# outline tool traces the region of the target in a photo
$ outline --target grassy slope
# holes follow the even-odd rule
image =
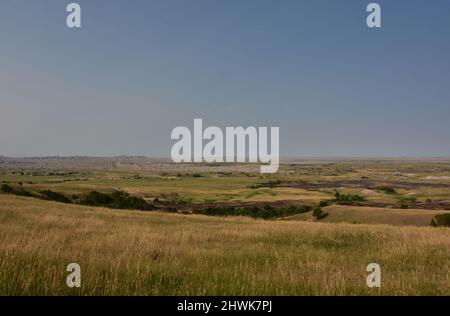
[[[47,294],[103,295],[180,294],[189,295],[218,294],[339,295],[344,294],[395,295],[414,294],[450,294],[450,229],[315,223],[291,221],[257,221],[245,218],[224,218],[158,213],[147,213],[83,207],[0,194],[0,294]],[[65,266],[71,262],[78,262],[82,268],[82,289],[68,289],[65,284]],[[365,284],[367,263],[376,262],[382,265],[382,289],[368,289]]]
[[[338,205],[334,205],[322,209],[327,212],[329,216],[319,221],[323,222],[338,223],[340,222],[364,224],[384,224],[398,226],[429,226],[433,217],[439,214],[450,213],[450,211],[401,209],[366,207]],[[311,212],[308,213],[291,216],[285,219],[292,220],[299,220],[316,221]]]

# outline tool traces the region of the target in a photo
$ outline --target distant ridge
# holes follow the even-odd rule
[[[72,170],[95,169],[144,170],[156,170],[162,172],[169,170],[177,170],[181,172],[217,171],[231,171],[248,172],[257,171],[259,164],[239,163],[185,163],[177,164],[168,158],[163,158],[140,156],[124,156],[105,157],[97,156],[54,156],[32,157],[14,157],[0,156],[0,170],[46,170],[59,169]],[[293,164],[305,164],[353,163],[375,162],[384,163],[419,162],[450,163],[450,158],[446,157],[422,158],[402,157],[404,158],[379,158],[333,157],[312,157],[310,158],[300,157],[281,158],[281,163],[286,165]]]

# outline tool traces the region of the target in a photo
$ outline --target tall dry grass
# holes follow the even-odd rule
[[[450,229],[359,225],[255,220],[244,218],[220,218],[201,216],[123,211],[75,206],[20,197],[0,195],[0,294],[5,295],[432,295],[450,295]],[[380,263],[382,270],[382,288],[369,290],[366,285],[366,265],[372,262]],[[66,265],[72,262],[80,263],[82,271],[82,288],[69,289],[66,285]]]

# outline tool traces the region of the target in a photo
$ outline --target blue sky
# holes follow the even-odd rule
[[[131,1],[79,0],[82,10],[82,29],[67,29],[65,7],[71,1],[55,0],[36,1],[0,0],[0,155],[17,156],[53,155],[133,155],[168,156],[173,143],[169,134],[175,126],[192,126],[194,118],[202,118],[205,126],[280,126],[280,155],[303,156],[450,156],[450,2],[445,0],[376,1],[382,6],[382,29],[367,29],[365,8],[370,1],[356,0],[279,0],[137,0]]]

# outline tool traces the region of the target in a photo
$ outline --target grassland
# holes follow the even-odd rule
[[[0,195],[0,294],[7,295],[268,295],[450,295],[450,230],[445,228],[336,224],[295,221],[267,221],[236,217],[222,218],[207,216],[171,214],[155,212],[121,211],[64,204],[8,195]],[[382,265],[382,287],[378,289],[367,289],[365,268],[371,261]],[[82,288],[68,289],[65,283],[67,263],[78,262],[82,268]]]
[[[257,167],[250,165],[176,165],[138,158],[103,159],[66,158],[13,160],[0,158],[0,184],[28,192],[35,197],[25,197],[0,192],[0,294],[9,295],[323,295],[450,295],[450,228],[429,226],[434,215],[450,213],[450,160],[417,161],[405,160],[299,161],[284,162],[276,175],[259,175]],[[196,210],[206,207],[265,207],[310,207],[311,211],[265,220],[233,216],[225,217],[194,215]],[[78,201],[92,191],[107,193],[119,190],[143,199],[157,208],[148,211],[122,210],[83,206]],[[382,288],[369,290],[366,285],[366,266],[373,261],[382,266]],[[67,263],[78,262],[82,268],[82,288],[68,289],[65,282]],[[73,203],[67,204],[39,199],[43,190],[51,190],[68,198]],[[336,192],[359,199],[343,204],[334,199]],[[329,215],[317,220],[312,211],[325,202],[321,209]]]
[[[401,209],[383,208],[367,207],[340,205],[334,205],[322,209],[330,215],[319,221],[323,222],[334,223],[346,222],[347,223],[359,224],[363,223],[368,224],[381,224],[397,226],[429,226],[434,216],[446,213],[450,213],[449,211],[427,210],[419,209]],[[290,216],[285,218],[287,220],[295,220],[316,221],[316,218],[312,215],[312,212]]]
[[[8,164],[2,164],[0,159],[0,183],[21,184],[25,189],[40,190],[48,189],[70,195],[81,195],[93,190],[108,192],[119,189],[147,199],[181,199],[194,203],[203,203],[241,201],[271,201],[292,200],[303,201],[314,204],[321,200],[333,198],[334,190],[365,196],[369,202],[400,207],[404,200],[413,199],[415,204],[425,204],[428,200],[430,209],[450,209],[450,161],[372,161],[304,162],[286,163],[281,165],[280,172],[274,175],[260,175],[251,165],[247,167],[222,165],[212,166],[201,164],[195,165],[153,164],[147,165],[131,164],[106,164],[103,168],[75,167],[69,168],[64,164],[64,169],[54,169],[53,165],[42,164],[28,169],[21,165],[12,167]],[[377,188],[388,186],[395,188],[395,194],[387,194]],[[281,183],[273,187],[264,187],[265,183],[278,181]]]

